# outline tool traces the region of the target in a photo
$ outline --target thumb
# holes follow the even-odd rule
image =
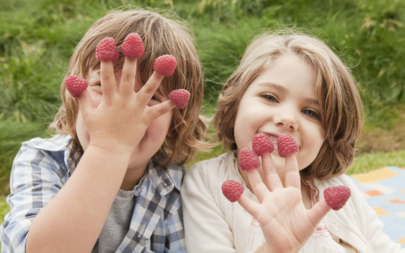
[[[327,204],[324,198],[323,198],[319,200],[319,202],[314,205],[312,209],[308,211],[308,214],[311,221],[315,228],[318,225],[326,215],[331,209]]]
[[[82,113],[83,116],[86,117],[92,109],[92,105],[93,105],[91,97],[88,91],[87,92],[88,84],[87,80],[75,75],[69,75],[71,76],[67,76],[64,82],[66,86],[66,90],[74,97],[78,99],[79,105],[79,109]]]

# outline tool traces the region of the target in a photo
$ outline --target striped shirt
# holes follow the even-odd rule
[[[25,247],[28,233],[32,222],[41,209],[47,205],[69,179],[81,158],[81,152],[74,152],[72,148],[72,138],[67,135],[57,135],[50,139],[43,139],[37,138],[24,142],[13,163],[10,180],[10,194],[7,198],[7,202],[10,207],[10,212],[5,216],[5,220],[0,229],[0,235],[3,253],[25,252]],[[171,165],[165,167],[161,165],[162,159],[155,155],[149,162],[146,174],[134,190],[136,202],[128,232],[117,249],[116,253],[143,252],[186,252],[184,234],[180,189],[185,171],[184,165]]]

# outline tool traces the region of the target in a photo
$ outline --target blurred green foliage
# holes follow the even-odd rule
[[[401,0],[270,0],[186,0],[182,1],[168,0],[140,0],[136,1],[120,0],[0,0],[0,179],[0,195],[8,193],[8,179],[12,161],[20,146],[21,142],[39,136],[50,136],[46,132],[46,127],[52,120],[60,104],[59,89],[66,70],[69,59],[76,45],[91,24],[110,10],[117,8],[129,8],[135,6],[145,8],[158,8],[160,12],[176,15],[187,22],[195,31],[197,49],[204,66],[205,80],[205,99],[203,113],[212,115],[223,83],[235,69],[246,47],[255,36],[266,30],[287,29],[295,29],[320,38],[333,48],[349,67],[358,81],[367,112],[369,126],[381,126],[389,122],[398,122],[392,119],[402,113],[395,107],[405,103],[404,86],[405,49],[404,45],[405,35],[405,2]],[[208,156],[221,152],[221,148],[217,148]]]

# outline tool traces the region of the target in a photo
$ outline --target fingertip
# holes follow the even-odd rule
[[[162,55],[155,60],[153,67],[153,69],[161,75],[162,75],[166,77],[170,77],[174,72],[176,68],[177,63],[175,57],[171,55]]]
[[[152,77],[160,82],[164,79],[165,76],[161,74],[156,71],[154,71],[152,75]]]
[[[327,213],[331,210],[333,209],[329,206],[324,198],[322,198],[319,202],[321,209],[324,210],[324,213]]]
[[[315,228],[323,219],[328,213],[328,212],[332,210],[327,204],[324,198],[320,199],[318,203],[316,203],[314,207],[308,212],[310,220]]]

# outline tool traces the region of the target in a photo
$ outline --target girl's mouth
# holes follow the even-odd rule
[[[274,145],[274,150],[278,150],[277,144],[278,136],[270,134],[266,134],[270,139],[273,143]]]

